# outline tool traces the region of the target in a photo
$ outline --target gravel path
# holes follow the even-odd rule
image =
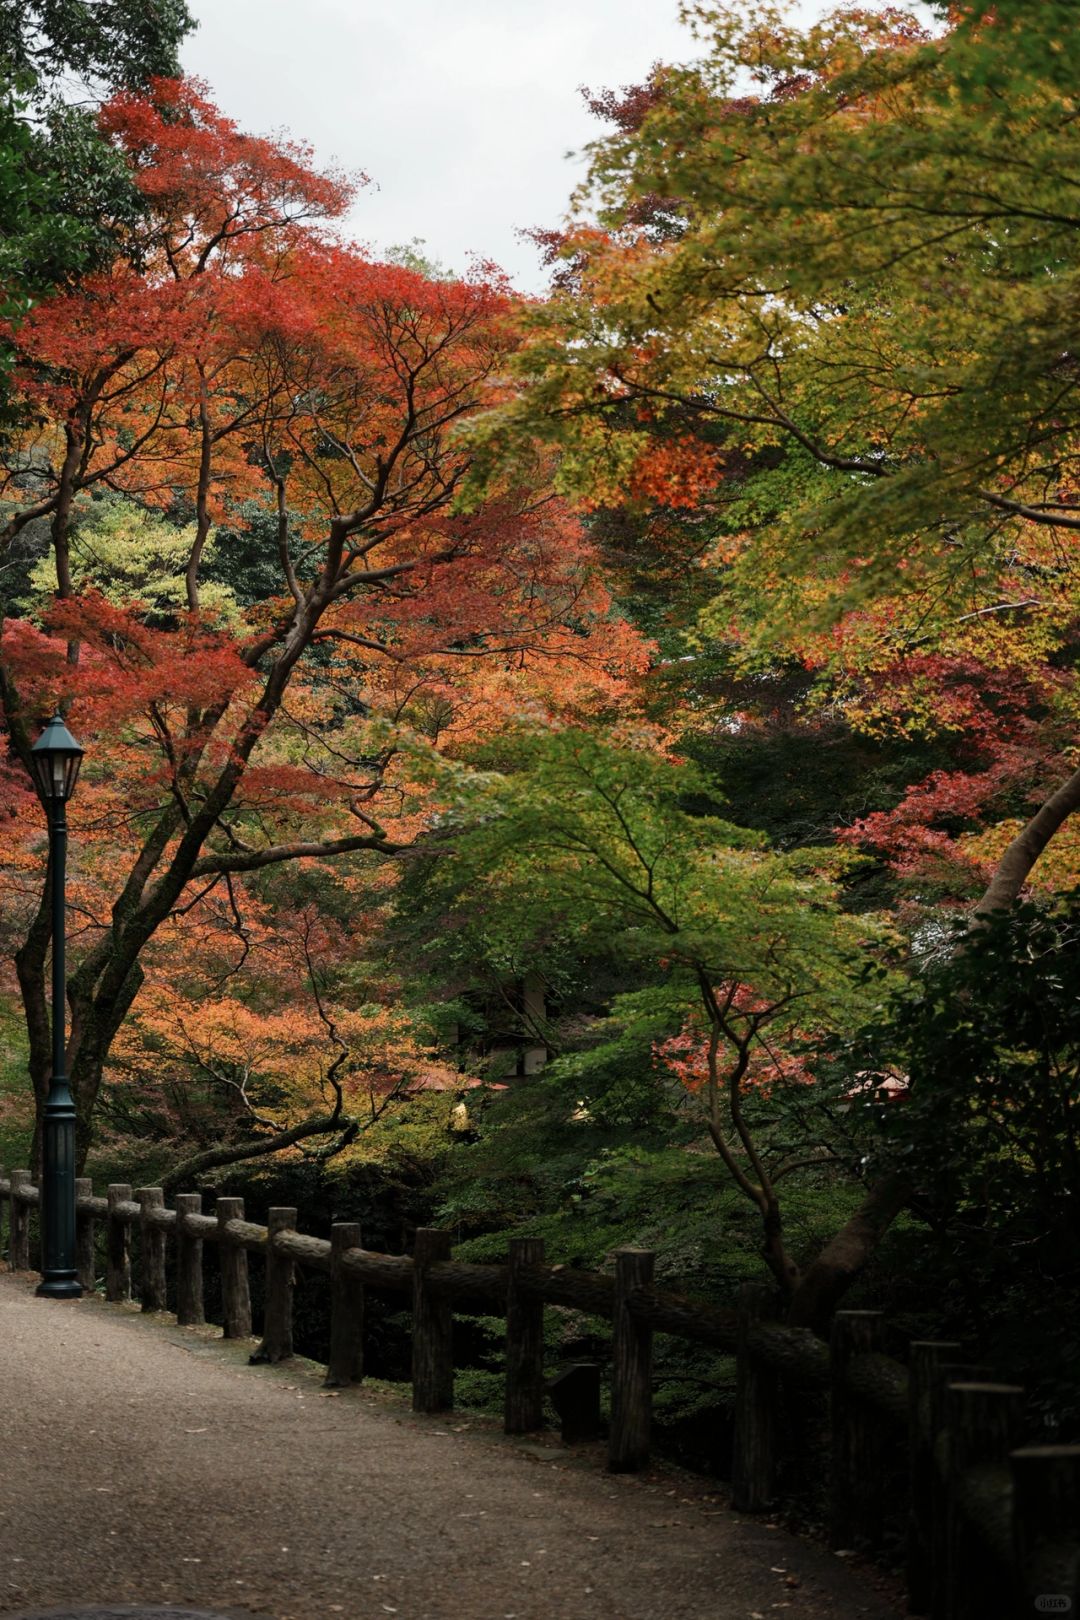
[[[867,1575],[809,1543],[722,1510],[673,1474],[626,1480],[605,1475],[589,1457],[508,1441],[462,1414],[418,1419],[384,1391],[321,1392],[319,1369],[301,1360],[273,1369],[246,1366],[247,1345],[225,1345],[213,1329],[195,1330],[100,1301],[54,1302],[33,1298],[33,1276],[0,1274],[0,1614],[73,1603],[184,1605],[275,1620],[386,1620],[730,1620],[895,1620],[899,1612]]]

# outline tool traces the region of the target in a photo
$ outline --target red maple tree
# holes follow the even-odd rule
[[[579,526],[545,489],[500,488],[471,512],[457,500],[470,462],[457,425],[499,393],[504,364],[516,341],[514,303],[501,276],[488,269],[466,280],[434,281],[404,267],[372,262],[325,231],[350,194],[343,180],[316,173],[304,151],[240,134],[193,84],[166,82],[106,106],[101,125],[128,157],[146,201],[145,225],[106,273],[43,303],[18,332],[17,384],[37,411],[37,429],[9,463],[7,538],[47,518],[56,562],[56,601],[41,628],[22,618],[6,622],[0,652],[0,699],[11,752],[25,763],[36,721],[58,702],[93,749],[73,817],[82,856],[73,898],[83,920],[68,985],[71,1020],[69,1064],[84,1156],[107,1056],[146,975],[146,950],[166,922],[196,912],[207,893],[282,863],[402,849],[427,823],[414,756],[446,733],[492,724],[521,702],[577,707],[616,700],[642,646],[616,624]],[[195,519],[185,573],[186,610],[163,626],[133,603],[117,607],[73,584],[70,539],[83,502],[101,490]],[[50,936],[48,884],[38,904],[39,832],[26,780],[7,770],[7,864],[27,927],[16,957],[39,1108],[50,1070],[45,968]],[[210,528],[248,501],[273,516],[276,583],[231,629],[200,609],[200,582]],[[432,702],[444,718],[431,733]]]

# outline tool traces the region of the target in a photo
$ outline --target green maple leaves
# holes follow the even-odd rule
[[[481,928],[488,952],[507,957],[528,955],[527,940],[550,938],[554,930],[582,955],[600,949],[652,973],[659,971],[675,1004],[693,1005],[703,981],[747,983],[761,996],[797,1001],[803,1021],[829,1023],[851,1011],[863,994],[861,975],[889,935],[878,919],[844,914],[837,884],[848,858],[827,849],[778,854],[760,836],[713,815],[691,814],[683,805],[703,787],[693,770],[663,758],[646,739],[620,746],[580,731],[520,732],[505,746],[505,771],[484,776],[471,803],[464,793],[456,813],[456,831],[437,882],[465,925]]]

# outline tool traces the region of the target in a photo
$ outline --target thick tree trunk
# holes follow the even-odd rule
[[[72,1093],[77,1111],[76,1140],[76,1172],[82,1174],[92,1139],[94,1114],[103,1078],[105,1064],[114,1038],[136,997],[144,979],[143,969],[136,962],[122,981],[117,992],[106,1002],[102,997],[90,1003],[78,995],[72,997],[72,1030],[68,1050],[68,1066]]]
[[[73,1091],[76,1101],[76,1175],[84,1174],[88,1154],[93,1140],[93,1126],[94,1112],[103,1077],[104,1063],[97,1059],[80,1063],[80,1088],[77,1094]]]
[[[995,911],[1007,909],[1016,902],[1033,867],[1048,843],[1072,813],[1080,807],[1080,770],[1077,770],[1045,803],[1007,847],[976,910],[976,916],[985,916]]]
[[[857,1211],[826,1245],[819,1256],[802,1273],[791,1300],[788,1319],[792,1325],[808,1327],[824,1335],[834,1311],[871,1258],[888,1228],[903,1208],[910,1194],[907,1179],[893,1172],[872,1188]]]

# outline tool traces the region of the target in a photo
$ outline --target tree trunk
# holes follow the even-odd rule
[[[331,1134],[336,1131],[355,1133],[355,1122],[335,1111],[331,1114],[311,1119],[261,1138],[254,1138],[240,1143],[219,1145],[196,1153],[175,1164],[161,1180],[163,1193],[169,1194],[183,1187],[208,1170],[246,1161],[278,1152],[314,1136]]]
[[[983,896],[976,907],[975,916],[982,917],[996,911],[1006,909],[1015,903],[1036,861],[1051,839],[1073,812],[1080,807],[1080,770],[1077,770],[1045,803],[1007,847]]]
[[[112,1043],[144,980],[143,969],[136,963],[122,981],[118,990],[107,1003],[100,996],[96,1002],[84,1002],[80,995],[73,998],[72,1032],[68,1049],[68,1065],[71,1088],[77,1111],[76,1138],[76,1173],[82,1173],[92,1140],[94,1112],[103,1078],[104,1068]]]
[[[210,531],[209,493],[211,478],[211,456],[213,441],[208,410],[208,398],[205,374],[200,363],[200,396],[199,410],[200,432],[200,458],[196,497],[196,533],[185,571],[185,586],[188,609],[193,613],[199,611],[199,573],[203,554]]]
[[[802,1274],[791,1301],[788,1318],[791,1325],[808,1327],[823,1335],[827,1333],[830,1320],[841,1299],[868,1263],[888,1228],[903,1208],[910,1194],[910,1185],[904,1177],[892,1172],[870,1190],[860,1207]]]
[[[79,467],[82,459],[85,436],[82,424],[69,422],[66,429],[66,450],[60,473],[58,493],[51,526],[51,532],[57,581],[57,598],[67,600],[73,596],[73,588],[70,567],[70,522]]]
[[[761,1252],[780,1289],[783,1298],[791,1301],[799,1283],[799,1270],[787,1249],[784,1239],[780,1206],[775,1196],[770,1196],[762,1213],[764,1239]]]

